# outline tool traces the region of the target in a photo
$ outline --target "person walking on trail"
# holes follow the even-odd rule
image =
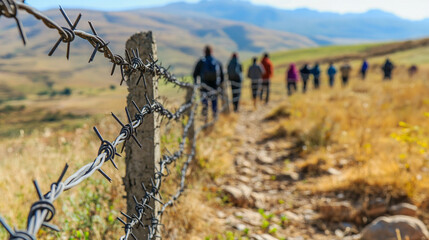
[[[257,59],[255,56],[252,61],[253,61],[253,64],[249,67],[247,75],[247,77],[251,79],[251,86],[253,102],[254,108],[256,108],[257,101],[257,97],[260,90],[261,86],[262,77],[264,73],[263,67],[262,67],[258,64],[257,63]]]
[[[335,76],[337,72],[337,70],[334,65],[332,61],[329,65],[327,72],[327,74],[329,78],[329,86],[332,88],[334,85],[335,80]]]
[[[303,85],[302,92],[305,93],[307,89],[307,83],[311,73],[311,71],[307,63],[300,69],[301,78],[303,83]]]
[[[319,89],[320,85],[320,75],[321,71],[320,70],[319,63],[315,63],[315,65],[311,70],[311,74],[313,75],[313,79],[314,87],[315,89]]]
[[[228,77],[231,85],[232,93],[232,100],[234,108],[234,112],[238,112],[238,109],[241,92],[242,74],[242,66],[239,62],[238,59],[238,55],[237,53],[233,53],[232,57],[228,65]]]
[[[289,97],[290,96],[292,95],[292,91],[297,91],[297,83],[299,80],[299,76],[298,71],[295,64],[293,63],[291,64],[290,64],[289,68],[286,73],[287,89]]]
[[[366,76],[366,74],[369,68],[369,64],[367,60],[365,58],[362,63],[361,70],[361,76],[362,80],[365,80]]]
[[[341,75],[342,79],[342,85],[343,87],[347,86],[350,75],[352,69],[351,65],[347,62],[345,62],[340,68]]]
[[[203,108],[202,113],[205,118],[206,123],[208,119],[208,106],[210,100],[213,114],[213,118],[217,116],[217,109],[218,93],[216,92],[224,80],[224,76],[223,72],[222,65],[219,61],[212,56],[212,49],[210,46],[206,46],[204,50],[205,56],[200,59],[197,63],[194,70],[193,76],[195,84],[201,84],[201,96]]]
[[[409,67],[408,70],[408,74],[409,78],[411,78],[418,72],[418,68],[417,65],[413,65]]]
[[[263,67],[264,71],[264,72],[262,76],[262,83],[261,85],[260,98],[262,102],[264,93],[264,91],[266,95],[265,98],[265,103],[268,103],[269,99],[270,89],[270,80],[273,76],[273,65],[269,57],[268,53],[265,53],[262,59],[261,63]]]
[[[390,60],[391,59],[387,58],[383,66],[382,67],[383,73],[384,71],[384,76],[383,80],[391,80],[392,78],[392,72],[395,66],[393,64]]]

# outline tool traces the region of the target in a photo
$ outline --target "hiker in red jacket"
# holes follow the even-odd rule
[[[260,98],[262,101],[263,97],[264,91],[266,92],[265,103],[268,103],[269,99],[270,78],[272,78],[273,74],[273,65],[269,58],[269,57],[268,53],[265,53],[261,62],[262,65],[264,69],[264,73],[262,76],[262,84],[260,94]]]
[[[297,83],[299,80],[299,76],[298,71],[295,64],[293,63],[291,64],[290,65],[288,70],[286,73],[286,77],[288,94],[289,96],[292,95],[292,90],[297,91]]]

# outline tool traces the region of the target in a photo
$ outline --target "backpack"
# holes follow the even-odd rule
[[[217,84],[218,75],[219,69],[219,67],[216,60],[210,57],[208,58],[203,58],[202,60],[203,64],[202,65],[201,76],[202,80],[204,83],[212,85]]]
[[[259,65],[253,64],[255,65],[250,66],[248,72],[248,78],[255,79],[261,79],[262,77],[263,72],[262,71],[261,67]]]
[[[240,69],[240,65],[236,62],[231,61],[228,66],[228,75],[230,80],[240,80],[241,78],[240,73],[241,73]]]

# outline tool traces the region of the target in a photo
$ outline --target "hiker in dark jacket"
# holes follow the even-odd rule
[[[391,80],[392,78],[392,72],[395,66],[393,64],[390,60],[391,59],[387,58],[384,65],[383,64],[382,69],[384,73],[384,80]]]
[[[263,67],[261,65],[257,64],[257,59],[255,56],[253,59],[253,64],[249,67],[247,75],[247,77],[251,79],[251,84],[252,96],[253,100],[254,108],[256,108],[257,102],[257,97],[260,90],[262,81],[262,77],[264,73]]]
[[[342,86],[344,87],[348,85],[348,83],[350,75],[352,69],[351,65],[347,62],[343,62],[345,63],[340,67],[341,76],[342,80]]]
[[[417,65],[413,65],[408,68],[408,72],[409,78],[411,78],[418,72],[418,68]]]
[[[242,74],[242,66],[239,62],[237,53],[233,53],[232,57],[228,65],[228,77],[231,85],[232,93],[232,100],[235,112],[238,112],[238,109],[241,92]]]
[[[328,68],[327,72],[329,79],[329,86],[332,88],[334,85],[335,80],[335,76],[337,72],[337,70],[333,64],[333,62],[331,62]]]
[[[201,96],[203,108],[202,113],[205,117],[207,122],[208,115],[207,112],[209,101],[210,100],[214,118],[217,114],[217,104],[218,96],[217,91],[224,80],[224,76],[222,66],[222,64],[212,56],[212,50],[210,46],[206,46],[204,51],[205,57],[201,58],[196,65],[194,71],[193,76],[195,84],[201,84]]]
[[[304,65],[300,70],[301,78],[303,82],[303,87],[302,92],[305,93],[307,89],[307,82],[310,76],[311,72],[310,68],[309,68],[308,64],[304,64]]]
[[[320,70],[319,63],[315,63],[315,65],[311,70],[311,74],[313,75],[313,79],[314,87],[315,89],[319,89],[320,85],[320,75],[321,71]]]

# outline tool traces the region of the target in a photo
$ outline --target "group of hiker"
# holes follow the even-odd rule
[[[210,46],[206,46],[204,50],[205,56],[200,59],[196,65],[193,74],[194,83],[201,85],[201,90],[203,110],[203,115],[207,116],[209,104],[211,104],[213,115],[216,116],[218,111],[218,94],[215,93],[220,88],[223,92],[224,73],[222,65],[212,54],[212,49]],[[262,58],[260,64],[257,62],[257,58],[253,58],[253,64],[249,67],[247,75],[252,81],[252,94],[254,106],[256,107],[256,103],[258,98],[266,103],[269,101],[270,89],[270,80],[273,75],[273,65],[269,58],[269,54],[265,53]],[[243,78],[243,69],[241,63],[239,62],[237,53],[233,53],[227,67],[227,74],[231,87],[233,108],[236,113],[239,109],[239,104],[241,93],[241,89]]]
[[[320,89],[320,80],[322,72],[320,68],[319,63],[315,63],[315,64],[311,69],[307,63],[306,63],[298,70],[295,63],[291,63],[286,73],[286,79],[287,85],[288,95],[290,95],[297,90],[297,83],[301,79],[303,83],[302,92],[305,93],[307,89],[308,82],[311,76],[313,77],[313,85],[315,89]],[[348,80],[352,69],[349,63],[345,62],[340,68],[339,70],[341,73],[342,85],[345,86],[348,84]],[[332,88],[335,82],[335,77],[337,73],[337,70],[333,63],[331,62],[326,72],[328,76],[329,82],[329,86]]]
[[[319,63],[316,62],[312,68],[306,63],[298,70],[295,63],[291,63],[286,73],[286,79],[287,89],[288,95],[292,95],[293,91],[297,91],[297,82],[302,79],[302,91],[304,94],[307,90],[307,85],[309,80],[312,75],[313,79],[313,83],[314,89],[318,89],[320,86],[320,79],[322,72],[320,68]],[[342,86],[344,87],[348,85],[349,79],[352,72],[352,68],[350,64],[346,61],[340,66],[339,70],[341,77]],[[333,62],[330,62],[328,67],[326,71],[328,78],[328,83],[331,88],[334,87],[335,81],[336,76],[338,72]],[[394,66],[390,59],[386,59],[386,60],[382,67],[382,70],[384,74],[384,80],[391,80]],[[364,59],[360,68],[359,72],[362,80],[365,80],[367,73],[369,69],[369,65],[368,60]],[[414,68],[408,71],[416,72]]]
[[[204,50],[205,56],[198,61],[193,73],[194,83],[201,84],[201,88],[203,111],[203,115],[207,117],[207,111],[210,102],[211,104],[213,115],[216,116],[218,103],[218,94],[212,93],[220,89],[223,91],[224,74],[222,64],[212,56],[212,47],[206,46]],[[251,81],[251,87],[253,104],[256,109],[258,97],[263,102],[268,103],[270,94],[270,80],[273,76],[274,68],[268,53],[264,53],[260,61],[255,57],[252,59],[252,63],[247,72],[247,76]],[[317,61],[312,68],[306,62],[299,70],[295,63],[291,63],[286,71],[286,86],[288,95],[291,95],[298,90],[297,84],[302,79],[302,92],[305,93],[310,79],[312,77],[314,89],[319,89],[322,71]],[[230,83],[232,95],[232,102],[235,113],[239,110],[239,105],[243,75],[243,68],[238,59],[238,53],[233,53],[227,67],[227,75]],[[341,76],[342,87],[347,86],[352,71],[352,67],[346,60],[339,68],[339,72]],[[335,83],[335,79],[338,72],[333,62],[330,62],[326,72],[329,85],[332,89]],[[394,66],[390,59],[387,59],[381,68],[384,74],[384,80],[391,80]],[[364,59],[359,70],[362,81],[365,79],[370,66],[367,60]]]

